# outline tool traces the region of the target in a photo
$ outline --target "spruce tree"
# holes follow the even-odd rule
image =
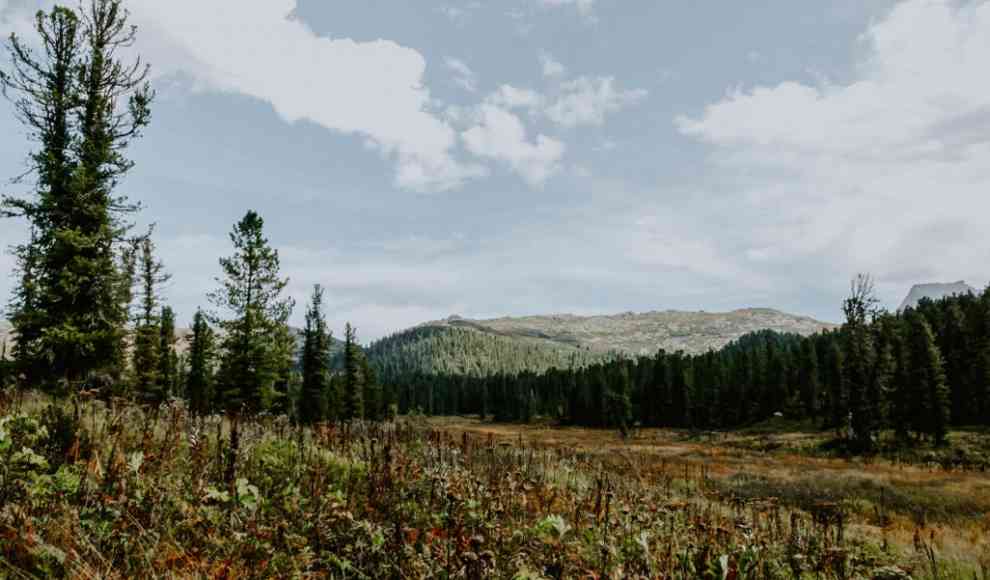
[[[15,34],[7,45],[12,67],[0,75],[4,94],[17,94],[14,103],[18,116],[41,146],[32,157],[30,169],[37,177],[37,191],[31,198],[3,198],[4,215],[26,217],[32,229],[37,250],[15,247],[24,285],[30,279],[33,289],[17,291],[12,316],[17,336],[24,335],[26,358],[48,363],[27,365],[39,374],[37,381],[75,389],[98,374],[118,379],[123,364],[132,272],[128,246],[123,244],[128,227],[123,217],[134,208],[112,190],[133,164],[123,155],[128,145],[149,121],[152,94],[144,80],[148,70],[138,62],[130,64],[121,60],[124,49],[134,43],[135,29],[127,24],[128,15],[118,0],[90,0],[81,5],[78,14],[63,8],[38,13],[35,24],[42,45],[38,59]]]
[[[40,283],[38,266],[42,248],[37,242],[38,238],[33,227],[28,244],[14,247],[15,273],[19,279],[8,307],[8,311],[13,328],[13,334],[16,339],[11,354],[14,360],[13,366],[26,385],[35,386],[43,386],[51,380],[48,365],[50,358],[42,348],[41,337],[47,317],[40,309]]]
[[[0,341],[0,390],[6,388],[11,381],[11,365],[8,359],[8,355],[7,340]]]
[[[970,388],[970,368],[979,362],[974,359],[968,348],[964,315],[958,300],[949,300],[945,305],[940,345],[940,350],[943,354],[945,378],[951,394],[951,419],[954,424],[961,425],[968,423],[972,415],[973,403],[975,398]]]
[[[162,399],[178,395],[176,391],[178,383],[178,359],[175,347],[176,340],[175,333],[175,319],[174,312],[171,307],[166,306],[161,309],[159,322],[158,365],[158,390]]]
[[[256,212],[250,211],[234,226],[230,238],[235,250],[232,256],[219,260],[223,276],[216,279],[220,287],[208,296],[214,306],[228,314],[229,318],[214,317],[222,332],[221,365],[219,380],[220,395],[225,408],[236,411],[242,409],[252,412],[262,411],[266,392],[270,392],[278,379],[282,365],[273,337],[285,326],[293,305],[291,300],[281,296],[289,280],[281,278],[278,252],[272,248],[264,234],[264,221]]]
[[[628,361],[621,360],[613,364],[607,393],[606,406],[603,410],[607,414],[609,426],[618,428],[623,437],[628,435],[632,415],[631,400],[631,385]]]
[[[305,318],[304,341],[302,352],[302,384],[299,413],[300,418],[304,423],[312,424],[326,419],[326,399],[328,387],[330,335],[328,331],[323,308],[324,289],[318,283],[314,288]]]
[[[818,356],[814,340],[808,339],[801,342],[798,377],[800,397],[804,415],[812,419],[817,419],[819,411],[819,377]]]
[[[345,376],[344,387],[345,402],[344,407],[344,418],[350,420],[364,418],[363,381],[361,370],[360,355],[356,337],[356,331],[348,321],[345,328],[344,365]],[[424,410],[428,413],[431,403],[428,402]],[[432,400],[432,392],[431,390],[427,399]]]
[[[360,375],[362,379],[363,391],[362,396],[365,418],[372,420],[381,420],[384,414],[382,389],[377,380],[375,372],[371,365],[365,352],[361,349],[358,349]],[[446,405],[448,397],[444,397],[442,402]],[[451,412],[451,409],[446,409],[446,414]]]
[[[138,258],[139,282],[139,311],[135,317],[132,356],[132,380],[134,389],[142,400],[156,404],[164,399],[164,394],[160,392],[161,380],[159,358],[161,337],[159,309],[159,287],[170,278],[164,271],[164,267],[160,260],[155,257],[155,247],[149,231],[147,236],[140,241],[140,250]]]
[[[872,279],[867,275],[860,274],[852,283],[851,294],[843,303],[843,311],[846,317],[846,323],[842,330],[845,338],[844,361],[842,372],[843,380],[849,399],[850,425],[852,442],[859,450],[869,450],[872,446],[875,433],[879,426],[878,411],[873,393],[874,382],[871,370],[876,361],[873,337],[868,324],[877,314],[877,300],[875,296]]]
[[[828,412],[826,426],[838,429],[842,426],[846,415],[845,390],[842,370],[844,366],[843,355],[836,333],[832,333],[829,338],[824,377],[825,377],[826,407]]]
[[[215,336],[202,310],[197,310],[193,322],[191,339],[188,352],[189,362],[189,367],[186,379],[186,392],[191,410],[194,414],[201,415],[209,414],[212,409],[214,394],[213,390],[214,384],[213,370],[216,351]]]
[[[909,374],[915,402],[912,414],[912,422],[916,431],[931,436],[936,444],[945,444],[950,416],[950,402],[948,390],[945,381],[943,358],[937,346],[931,327],[925,318],[918,313],[912,312],[909,316],[910,369]]]

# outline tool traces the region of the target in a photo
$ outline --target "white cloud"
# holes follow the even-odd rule
[[[470,92],[476,92],[478,79],[476,74],[467,64],[460,60],[452,57],[446,57],[444,60],[445,64],[454,74],[454,82],[463,89]]]
[[[544,6],[552,7],[575,6],[581,16],[590,19],[594,19],[594,8],[595,0],[537,0]]]
[[[478,107],[476,125],[462,133],[462,138],[468,150],[479,157],[494,159],[506,163],[529,184],[534,187],[540,187],[547,179],[558,171],[565,151],[565,145],[561,142],[542,134],[537,135],[534,141],[528,141],[525,127],[519,117],[505,109],[492,104],[486,104]]]
[[[205,3],[194,0],[134,0],[128,5],[142,31],[139,49],[146,54],[159,73],[181,72],[191,76],[203,89],[242,93],[268,102],[289,122],[308,120],[341,133],[361,135],[371,141],[380,152],[397,160],[397,186],[418,190],[450,189],[482,173],[477,167],[462,165],[451,153],[457,142],[455,130],[429,111],[431,100],[422,78],[427,64],[420,53],[387,40],[358,42],[345,38],[319,38],[304,24],[291,16],[297,8],[296,0],[270,0],[246,3],[238,0],[215,0]]]
[[[615,78],[609,77],[594,78],[583,76],[561,84],[562,94],[558,100],[546,108],[545,113],[553,122],[568,128],[583,125],[602,125],[606,115],[642,101],[648,95],[647,91],[640,89],[624,91],[615,88]]]
[[[520,108],[532,111],[537,111],[542,108],[545,98],[540,94],[533,90],[515,87],[510,85],[501,85],[498,90],[486,99],[486,103],[510,109]]]
[[[561,82],[553,91],[554,95],[546,95],[530,89],[516,87],[508,84],[500,86],[498,90],[486,98],[485,103],[509,109],[525,109],[532,117],[544,117],[561,126],[568,128],[586,125],[603,125],[607,115],[614,113],[639,102],[647,96],[647,90],[620,90],[615,87],[615,80],[611,77],[601,77],[595,78],[583,76],[576,79]]]
[[[919,278],[982,281],[989,254],[985,233],[990,226],[990,81],[985,64],[990,61],[990,2],[980,1],[962,5],[945,1],[911,0],[900,4],[863,35],[870,53],[858,64],[856,78],[847,84],[806,84],[789,80],[776,86],[732,90],[724,99],[707,107],[699,117],[680,117],[675,122],[682,133],[713,145],[725,178],[739,183],[744,197],[732,211],[749,219],[746,240],[750,257],[765,264],[824,263],[848,275],[861,269],[873,272],[896,293]]]
[[[544,76],[548,78],[555,78],[562,77],[566,72],[565,66],[550,55],[546,53],[542,53],[540,59]]]

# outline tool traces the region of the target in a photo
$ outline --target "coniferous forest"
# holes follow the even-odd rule
[[[844,302],[842,327],[807,336],[760,330],[703,354],[598,352],[564,340],[557,346],[464,328],[417,327],[362,347],[357,326],[347,323],[336,338],[326,319],[334,298],[318,283],[300,305],[290,295],[278,248],[259,212],[248,210],[229,228],[227,253],[217,257],[214,285],[195,312],[176,312],[165,292],[173,274],[160,254],[156,227],[139,228],[155,211],[130,201],[121,185],[135,167],[129,149],[151,124],[156,100],[148,65],[133,50],[137,36],[124,0],[84,0],[38,12],[30,31],[9,36],[0,68],[0,86],[32,144],[22,193],[0,199],[1,217],[27,225],[28,236],[13,247],[15,289],[3,312],[12,325],[12,341],[0,344],[0,578],[576,578],[831,579],[990,578],[987,429],[990,425],[990,291],[946,297],[892,313],[880,308],[871,276],[857,275]],[[303,328],[289,326],[295,311],[302,311]]]
[[[497,421],[529,421],[538,416],[552,418],[566,424],[627,430],[634,426],[698,429],[734,429],[778,417],[807,421],[848,438],[852,449],[870,450],[880,432],[893,431],[904,444],[924,439],[942,444],[950,426],[990,425],[990,317],[990,290],[932,301],[924,298],[917,307],[894,314],[877,309],[869,277],[856,278],[851,295],[844,304],[848,322],[839,329],[805,337],[765,331],[747,335],[720,350],[697,355],[659,351],[653,357],[612,355],[607,362],[576,358],[542,372],[498,372],[486,375],[475,372],[424,374],[413,364],[405,374],[393,370],[398,364],[387,356],[402,349],[382,349],[382,344],[373,345],[370,352],[385,351],[383,358],[374,359],[398,399],[402,413],[417,408],[428,414],[479,414]],[[497,359],[497,349],[470,349]],[[466,332],[465,342],[484,339]],[[458,344],[456,335],[444,339]]]

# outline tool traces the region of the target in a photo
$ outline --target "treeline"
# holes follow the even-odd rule
[[[30,239],[14,247],[16,288],[7,310],[13,329],[13,344],[0,355],[0,387],[40,388],[57,395],[85,391],[100,397],[130,397],[153,407],[174,398],[186,399],[195,414],[281,412],[309,421],[383,417],[392,401],[379,386],[349,324],[345,332],[344,369],[335,373],[328,368],[331,337],[323,320],[321,288],[316,287],[307,320],[301,364],[295,332],[287,324],[295,303],[283,294],[288,281],[280,275],[279,257],[264,235],[262,217],[250,210],[229,234],[234,253],[219,260],[218,288],[207,296],[212,309],[196,312],[186,354],[182,357],[174,311],[162,302],[159,291],[169,278],[156,254],[152,230],[136,235],[130,218],[140,209],[115,190],[134,163],[126,157],[127,148],[149,123],[154,94],[146,80],[149,69],[140,59],[126,60],[137,33],[121,0],[84,0],[75,9],[60,7],[38,12],[34,25],[37,38],[26,42],[14,34],[6,45],[9,67],[0,71],[0,89],[9,98],[35,146],[26,175],[35,177],[35,188],[24,196],[4,196],[0,202],[3,217],[23,219],[30,227]]]
[[[990,424],[990,288],[979,296],[961,295],[936,301],[924,300],[915,308],[894,314],[878,310],[869,278],[859,277],[844,305],[847,320],[841,329],[804,337],[765,331],[747,335],[719,350],[697,355],[661,351],[650,357],[625,358],[580,368],[551,369],[545,372],[500,373],[484,377],[414,373],[395,379],[392,389],[399,394],[400,411],[418,408],[429,414],[478,414],[496,421],[528,421],[537,416],[549,417],[567,424],[627,430],[633,426],[720,429],[738,428],[778,416],[813,421],[823,428],[835,429],[853,447],[862,450],[875,446],[879,433],[889,430],[904,441],[926,439],[942,444],[950,426]]]

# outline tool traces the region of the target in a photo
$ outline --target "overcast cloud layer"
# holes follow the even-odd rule
[[[153,64],[158,95],[152,128],[131,153],[138,165],[123,187],[147,206],[140,223],[156,222],[160,248],[174,279],[166,293],[186,321],[214,285],[218,256],[229,252],[226,231],[250,207],[262,212],[300,304],[313,282],[328,286],[331,324],[353,321],[367,339],[448,314],[483,316],[557,312],[596,313],[673,308],[714,310],[763,305],[837,321],[839,303],[856,271],[873,272],[887,304],[894,307],[912,283],[964,279],[977,286],[987,282],[990,218],[990,1],[846,0],[812,5],[784,0],[713,7],[641,1],[546,0],[332,3],[315,0],[129,0],[141,39],[136,49]],[[0,113],[0,176],[20,175],[29,147],[6,102]],[[0,0],[0,32],[25,32],[38,1]],[[0,225],[0,244],[22,240],[24,228],[10,220]],[[0,294],[9,296],[11,280],[3,277]],[[2,255],[0,268],[9,272],[10,257]]]

